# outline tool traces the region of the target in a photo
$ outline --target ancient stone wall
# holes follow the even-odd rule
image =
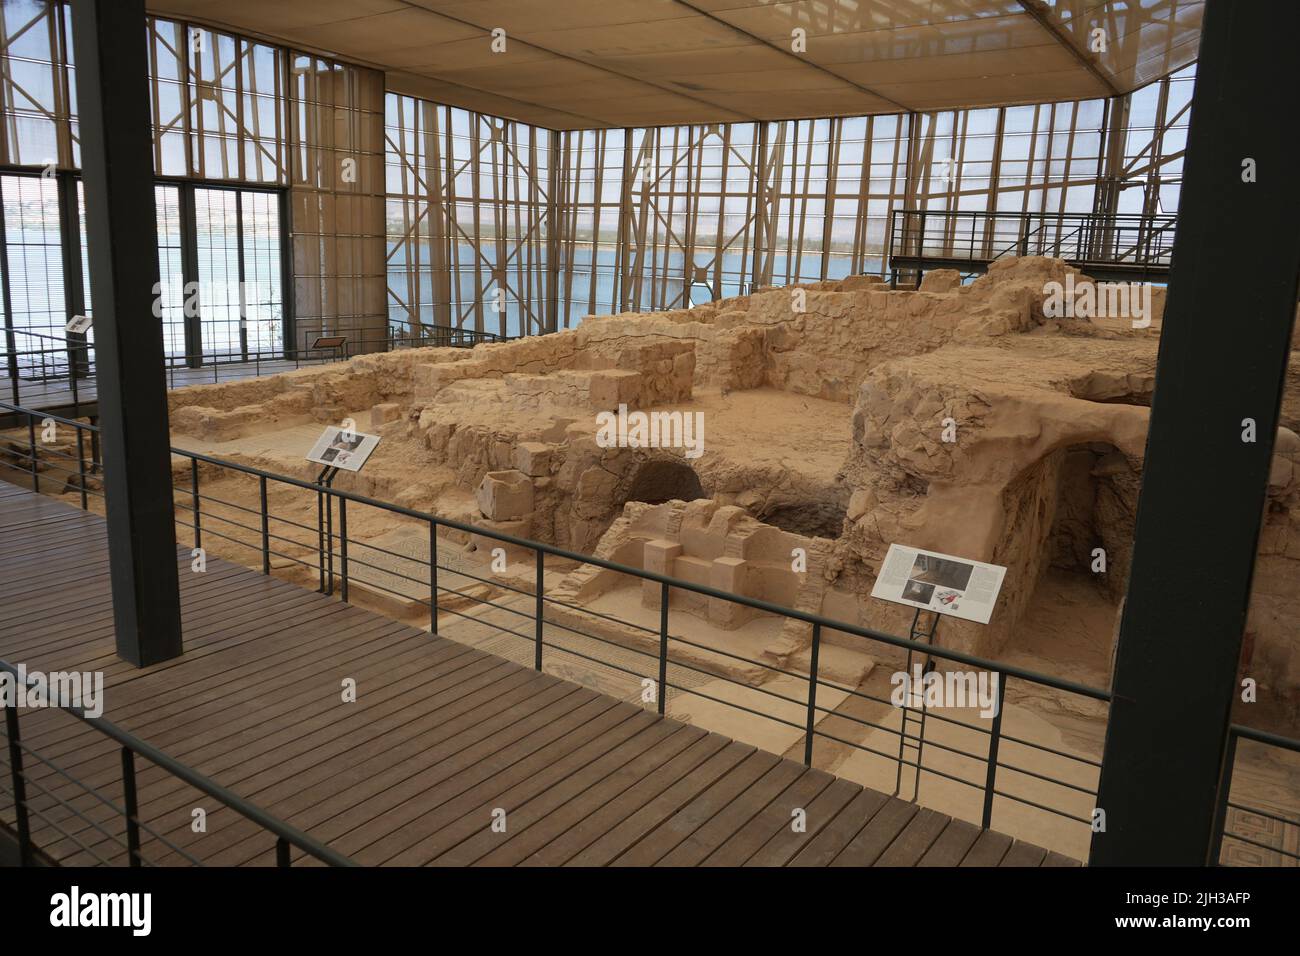
[[[401,501],[578,551],[615,553],[628,563],[671,568],[672,573],[894,633],[906,633],[913,612],[868,597],[880,562],[893,541],[1007,566],[1008,572],[992,623],[945,622],[944,644],[994,657],[1014,646],[1043,577],[1052,570],[1089,574],[1097,547],[1107,559],[1096,586],[1117,607],[1125,589],[1164,300],[1155,294],[1151,326],[1048,315],[1048,284],[1087,282],[1059,260],[1029,258],[995,262],[986,275],[965,286],[950,272],[930,273],[917,291],[890,291],[868,276],[766,291],[687,310],[594,317],[568,332],[473,348],[408,350],[231,385],[173,391],[173,428],[217,440],[276,424],[331,420],[362,413],[384,438],[374,468],[412,476]],[[1300,639],[1295,632],[1300,552],[1300,361],[1293,361],[1269,496],[1248,636],[1254,674],[1261,683],[1300,689]],[[679,447],[628,447],[601,441],[597,416],[620,407],[729,422],[747,436],[739,442],[710,425],[698,458]],[[815,467],[806,460],[816,448],[791,442],[790,429],[827,428],[827,407],[847,437],[841,466]],[[770,660],[807,650],[807,629],[791,623]],[[785,568],[791,547],[805,548],[810,565],[800,578]],[[722,626],[741,626],[742,619],[714,621],[706,601],[690,610]],[[747,401],[777,417],[743,416]],[[758,543],[783,559],[751,556]]]

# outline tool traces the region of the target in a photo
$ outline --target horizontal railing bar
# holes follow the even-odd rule
[[[52,820],[41,810],[31,805],[30,800],[24,802],[25,809],[29,812],[36,815],[64,838],[73,842],[83,851],[95,858],[97,862],[106,867],[111,867],[112,863],[97,854],[73,835],[62,828],[59,824]],[[0,783],[0,790],[11,797],[15,794],[12,789]]]
[[[68,713],[198,790],[204,793],[275,835],[287,840],[297,848],[323,862],[336,866],[349,866],[356,865],[350,859],[324,845],[319,843],[303,832],[276,818],[232,791],[218,784],[160,750],[117,726],[103,717],[89,717],[82,708],[69,704],[59,704],[58,709]],[[19,671],[6,661],[0,660],[0,668],[19,680]]]
[[[1274,852],[1291,859],[1300,860],[1300,854],[1294,853],[1279,847],[1272,846],[1231,831],[1226,831],[1222,834],[1224,839],[1232,839],[1267,851]]]
[[[1300,828],[1300,819],[1293,819],[1277,815],[1258,808],[1239,804],[1232,801],[1227,801],[1228,806],[1241,811],[1258,815],[1289,826]]]
[[[1230,733],[1245,739],[1298,753],[1300,753],[1300,740],[1265,731],[1258,730],[1233,723],[1230,727]]]

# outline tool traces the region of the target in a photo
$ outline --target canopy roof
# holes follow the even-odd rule
[[[924,111],[1102,97],[1131,91],[1196,59],[1204,0],[819,0],[208,0],[149,0],[152,13],[184,19],[383,69],[391,90],[556,129],[672,125]],[[505,51],[493,52],[492,30],[505,30]],[[795,53],[796,30],[804,31],[803,49]]]

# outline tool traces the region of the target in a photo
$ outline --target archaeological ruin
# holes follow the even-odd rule
[[[765,290],[688,309],[590,317],[575,330],[476,347],[403,349],[229,384],[202,385],[170,391],[171,440],[179,448],[310,482],[319,467],[304,457],[322,425],[345,423],[382,439],[363,472],[339,472],[333,487],[482,529],[898,636],[914,629],[914,609],[869,597],[886,550],[895,541],[1008,569],[989,624],[945,618],[934,639],[943,647],[1107,687],[1130,557],[1163,305],[1159,289],[1151,322],[1047,316],[1043,310],[1053,282],[1082,293],[1091,281],[1059,260],[1030,257],[995,262],[987,274],[963,285],[955,271],[934,270],[912,291],[869,276]],[[686,684],[669,695],[668,712],[778,751],[802,748],[800,707],[811,645],[811,625],[681,589],[668,598]],[[661,587],[605,568],[551,557],[545,566],[546,620],[555,672],[634,701],[656,644]],[[1271,719],[1283,724],[1300,710],[1300,643],[1295,630],[1300,532],[1300,393],[1292,386],[1282,411],[1242,670],[1260,684]],[[901,649],[828,628],[819,667],[828,683],[819,766],[879,787],[899,771],[883,754],[899,745],[874,727],[907,719],[879,702],[910,655]],[[531,631],[511,628],[535,583],[533,554],[489,536],[442,528],[438,559],[452,577],[438,633],[531,661]],[[422,529],[390,512],[350,509],[351,599],[408,622],[427,616],[426,591],[411,575],[431,554]],[[1099,757],[1104,706],[1030,683],[1007,687],[1008,721],[1074,755]],[[256,528],[234,519],[258,506],[257,478],[198,464],[200,487],[212,503],[207,550],[257,567]],[[310,532],[316,498],[304,489],[271,489],[276,573],[311,584],[319,543]],[[1086,834],[1028,809],[1014,815],[1024,835],[1076,856],[1086,853]],[[921,803],[978,820],[978,796],[932,779],[917,789]],[[938,765],[959,773],[964,730],[931,722]],[[180,539],[184,542],[192,461],[173,457]],[[1044,769],[1075,776],[1085,768],[1046,757]]]

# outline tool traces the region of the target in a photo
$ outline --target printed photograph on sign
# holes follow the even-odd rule
[[[359,471],[380,441],[380,437],[346,430],[338,426],[328,426],[324,431],[306,457],[310,461],[352,472]]]
[[[1003,567],[892,543],[872,591],[873,597],[982,623],[989,622],[1006,571]]]

